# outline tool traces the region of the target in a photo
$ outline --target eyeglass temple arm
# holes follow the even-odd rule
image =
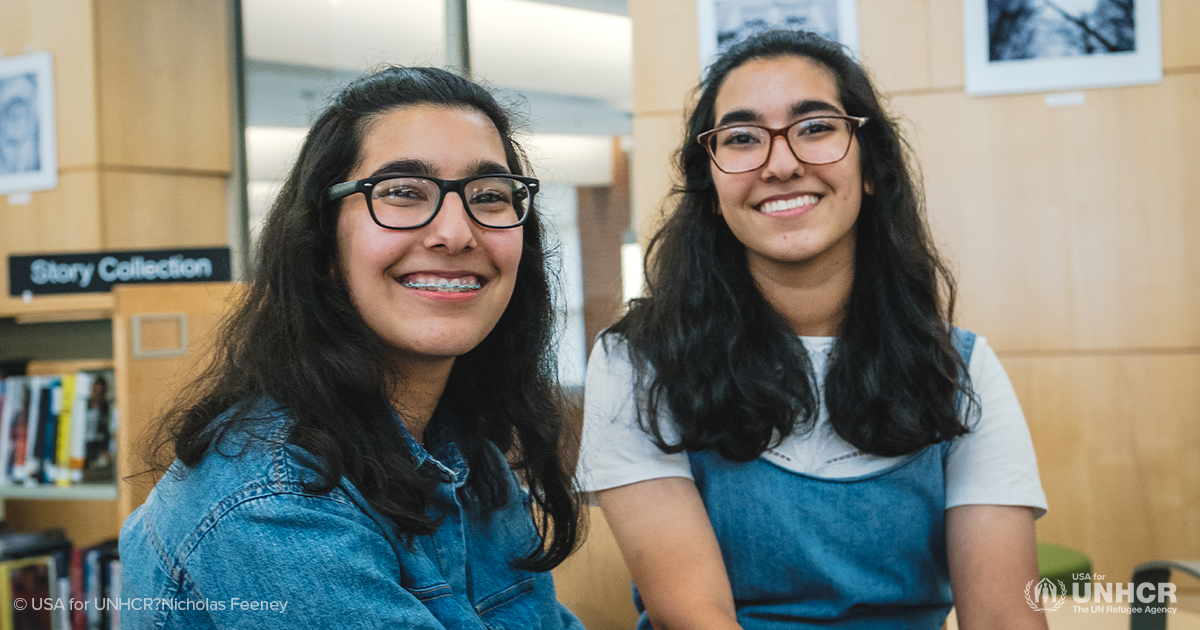
[[[326,201],[335,201],[345,197],[357,191],[359,183],[357,180],[335,184],[328,189],[326,196]]]

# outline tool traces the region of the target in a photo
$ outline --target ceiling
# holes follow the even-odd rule
[[[631,26],[623,0],[469,0],[468,18],[474,78],[497,90],[502,98],[526,116],[531,130],[538,133],[611,135],[628,133],[631,126],[632,90]],[[442,0],[243,0],[248,125],[304,128],[341,84],[382,63],[443,65],[445,8]]]

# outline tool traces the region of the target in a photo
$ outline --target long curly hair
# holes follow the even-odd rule
[[[921,193],[909,165],[907,147],[893,118],[884,110],[865,70],[839,45],[807,32],[773,31],[757,35],[732,47],[708,69],[675,161],[684,182],[672,192],[678,205],[649,244],[646,255],[646,297],[634,300],[624,318],[608,330],[603,340],[624,339],[636,373],[639,422],[665,452],[715,450],[728,459],[749,462],[781,438],[808,430],[816,420],[822,399],[806,350],[785,319],[764,298],[748,270],[744,247],[717,212],[718,200],[708,156],[696,137],[714,126],[715,98],[729,73],[751,60],[788,56],[805,58],[827,69],[836,80],[840,100],[850,115],[871,118],[857,133],[862,177],[873,193],[864,195],[856,226],[856,257],[852,289],[826,374],[823,396],[833,428],[841,437],[865,452],[888,456],[903,454],[967,432],[954,406],[960,386],[972,400],[964,363],[952,344],[950,332],[955,294],[955,280],[938,254],[928,229]],[[667,443],[660,428],[665,409],[679,429],[679,442]]]
[[[229,431],[254,429],[254,420],[239,412],[242,402],[266,396],[289,410],[296,422],[287,440],[317,456],[323,464],[322,481],[309,490],[327,494],[345,477],[355,485],[374,508],[391,519],[398,534],[408,537],[433,532],[438,526],[424,514],[437,481],[415,466],[396,423],[388,395],[395,383],[395,353],[362,319],[337,268],[337,203],[325,200],[326,188],[347,179],[358,158],[363,136],[377,117],[396,108],[424,104],[475,110],[489,117],[502,138],[509,169],[516,175],[526,172],[527,159],[513,137],[511,118],[486,89],[444,70],[418,67],[390,67],[350,83],[315,121],[267,219],[258,248],[252,281],[240,306],[222,324],[213,361],[163,421],[155,458],[161,471],[165,452],[194,468]],[[552,278],[541,221],[536,208],[524,224],[522,252],[512,298],[496,326],[478,346],[456,359],[439,406],[457,419],[459,445],[471,470],[465,487],[468,498],[495,508],[505,504],[511,494],[509,465],[521,475],[535,505],[541,540],[513,566],[545,572],[563,561],[574,550],[580,535],[580,505],[562,458],[565,429],[564,399],[554,377]],[[235,413],[218,427],[214,420],[230,409]]]

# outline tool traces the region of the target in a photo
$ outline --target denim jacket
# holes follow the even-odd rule
[[[120,537],[122,609],[119,613],[123,628],[362,628],[583,629],[577,619],[556,601],[551,575],[512,569],[509,560],[527,553],[537,541],[527,496],[512,475],[510,502],[495,510],[460,501],[459,492],[469,472],[455,441],[453,426],[436,418],[429,428],[430,453],[402,430],[418,466],[433,466],[442,478],[429,505],[429,515],[443,519],[433,535],[414,537],[410,545],[395,536],[389,521],[374,509],[346,478],[328,494],[306,492],[304,485],[317,479],[318,462],[313,455],[285,441],[292,422],[285,409],[262,401],[254,408],[256,440],[245,432],[229,435],[192,470],[176,461],[147,499],[125,522]]]

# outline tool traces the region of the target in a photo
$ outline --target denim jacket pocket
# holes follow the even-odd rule
[[[481,599],[474,607],[482,622],[491,630],[527,630],[529,620],[539,618],[536,598],[534,594],[535,588],[535,578],[529,577],[505,589]]]

